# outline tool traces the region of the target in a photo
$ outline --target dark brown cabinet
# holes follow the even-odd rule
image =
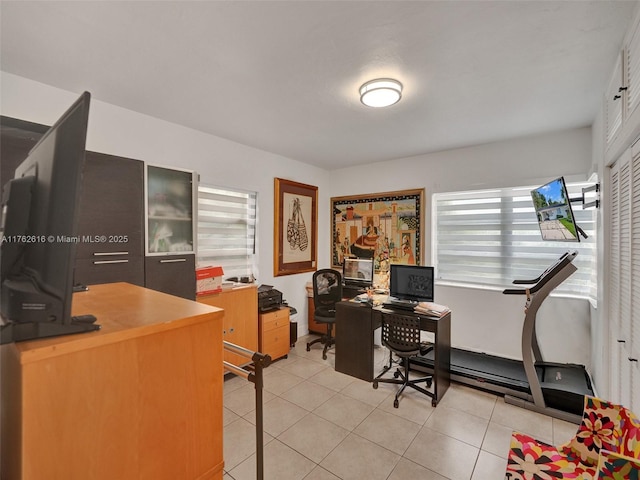
[[[74,279],[76,283],[88,285],[121,281],[144,286],[143,217],[143,162],[94,152],[87,152],[80,205],[77,259]]]
[[[151,165],[147,165],[146,175],[147,225],[147,255],[158,255],[195,253],[195,219],[197,191],[197,176],[194,172]]]
[[[98,253],[112,253],[126,250],[133,256],[144,256],[143,245],[143,161],[135,160],[87,151],[81,200],[79,224],[79,234],[97,240],[93,242],[84,242],[78,246],[78,258],[89,258]]]
[[[143,161],[87,151],[83,176],[78,229],[78,240],[74,280],[76,284],[89,285],[118,282],[127,282],[190,299],[195,299],[195,257],[192,244],[190,253],[171,255],[145,256],[145,165]],[[15,168],[25,159],[32,148],[48,130],[47,126],[0,116],[0,182],[2,186],[14,176]],[[188,223],[181,218],[163,217],[163,221],[171,220],[176,225],[186,224],[193,230],[193,210]],[[191,199],[195,195],[196,183],[192,183]],[[195,174],[190,173],[185,176],[197,182]],[[191,239],[196,235],[192,230]]]
[[[145,286],[144,264],[144,256],[132,257],[125,256],[117,258],[105,258],[99,257],[88,259],[77,259],[75,264],[74,279],[75,282],[83,285],[92,285],[105,283],[124,282],[142,286]]]
[[[195,259],[197,176],[195,172],[146,164],[145,180],[146,234],[145,284],[148,288],[194,300],[196,292]]]
[[[152,289],[193,300],[195,300],[196,294],[195,259],[195,254],[183,254],[179,255],[151,256],[145,257],[145,286]]]

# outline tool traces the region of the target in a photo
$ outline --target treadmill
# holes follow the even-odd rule
[[[594,395],[591,378],[583,365],[573,364],[549,363],[543,361],[536,334],[536,315],[542,303],[553,290],[578,269],[572,262],[578,254],[576,250],[566,252],[537,278],[529,280],[513,280],[515,285],[527,285],[527,288],[512,288],[503,290],[504,295],[526,295],[525,314],[522,336],[522,361],[504,358],[498,356],[452,348],[450,370],[451,379],[474,387],[504,395],[505,402],[574,423],[579,423],[583,412],[585,395]],[[411,359],[411,365],[413,369],[429,372],[433,371],[433,352],[424,356]]]

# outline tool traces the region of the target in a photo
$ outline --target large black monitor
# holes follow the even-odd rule
[[[405,300],[421,302],[434,302],[434,267],[430,266],[422,266],[399,264],[390,264],[390,287],[389,295],[394,298]]]
[[[579,242],[580,238],[579,234],[580,230],[575,221],[564,178],[560,177],[546,184],[531,191],[532,198],[541,234],[543,240],[550,241],[566,241]]]
[[[0,332],[1,343],[89,331],[98,329],[93,316],[72,317],[71,310],[76,247],[80,240],[77,233],[80,192],[84,165],[90,94],[86,91],[61,117],[30,151],[27,157],[16,169],[14,177],[4,186],[2,200],[3,213],[2,224],[2,242],[0,248],[0,286],[2,325]]]
[[[349,285],[364,287],[372,286],[374,274],[373,259],[357,258],[345,258],[343,264],[343,283],[348,286]]]

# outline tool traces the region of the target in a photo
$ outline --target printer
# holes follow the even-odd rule
[[[261,313],[265,312],[279,308],[282,303],[282,293],[276,289],[272,286],[268,285],[260,285],[258,288],[258,309]]]

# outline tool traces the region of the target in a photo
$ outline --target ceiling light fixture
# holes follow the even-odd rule
[[[360,87],[360,99],[363,104],[370,107],[386,107],[395,104],[400,100],[402,92],[402,84],[398,81],[393,79],[386,78],[382,79],[376,79],[367,82]]]

